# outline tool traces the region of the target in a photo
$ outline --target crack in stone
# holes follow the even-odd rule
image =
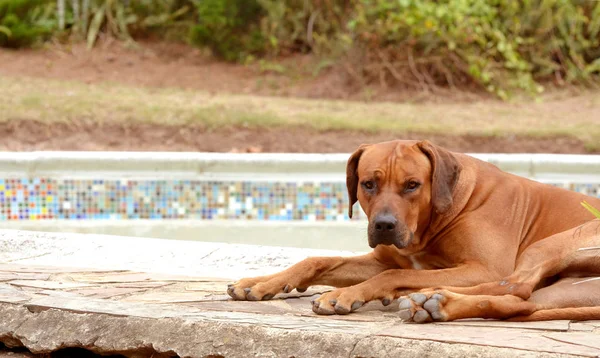
[[[113,299],[117,299],[115,298],[122,299],[127,298],[133,296],[151,292],[158,288],[163,289],[177,284],[179,282],[175,281],[173,281],[157,287],[142,288],[138,291],[112,295],[107,298]]]
[[[12,342],[16,342],[20,345],[17,347],[23,347],[27,348],[23,342],[22,339],[17,337],[16,333],[22,326],[30,320],[30,318],[29,317],[25,317],[16,327],[12,329],[4,335],[0,335],[0,342],[1,342],[8,346],[13,346]],[[10,343],[3,339],[3,337],[6,337],[12,340]],[[18,305],[13,305],[16,306]]]
[[[45,307],[32,304],[33,305],[24,305],[24,306],[29,312],[34,314],[38,314],[42,312],[46,311],[50,309],[50,307]]]
[[[27,257],[23,257],[14,259],[7,260],[4,262],[9,263],[16,262],[18,261],[31,259],[41,257],[50,255],[52,253],[46,252],[48,253],[45,253],[37,255]]]
[[[96,344],[96,343],[100,338],[100,336],[94,336],[94,339],[93,337],[91,344],[90,342],[90,347],[94,347]]]
[[[44,306],[34,304],[24,305],[24,306],[30,313],[35,314],[51,310],[62,311],[68,312],[76,314],[100,314],[112,317],[116,317],[125,318],[130,317],[130,315],[124,314],[119,314],[107,312],[97,313],[99,312],[86,311],[67,308],[58,308],[54,307]]]
[[[5,334],[0,336],[0,342],[4,343],[8,347],[21,347],[29,349],[23,340],[26,337],[22,337],[17,334],[18,330],[24,325],[30,321],[31,317],[25,317],[21,322],[17,324],[17,326],[11,329]],[[3,338],[5,337],[11,340],[10,342]],[[13,306],[18,307],[16,304]]]
[[[198,259],[198,261],[200,261],[208,257],[214,253],[220,250],[219,248],[216,249],[210,252],[206,255]]]
[[[574,342],[568,340],[564,340],[557,338],[545,335],[542,335],[542,337],[558,342],[563,343],[570,344],[576,346],[585,347],[587,348],[598,349],[598,347],[588,345]]]
[[[354,353],[359,343],[360,343],[364,340],[368,339],[372,337],[373,336],[370,335],[357,339],[352,348],[350,352],[348,357],[351,358],[355,357]]]

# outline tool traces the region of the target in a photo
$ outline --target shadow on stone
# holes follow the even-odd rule
[[[146,356],[151,357],[177,357],[179,356],[157,354],[154,352],[144,352],[140,351],[136,354],[132,354],[129,351],[127,355],[115,354],[110,355],[104,354],[103,355],[97,354],[89,350],[82,348],[75,348],[73,347],[61,349],[50,353],[36,354],[30,352],[27,348],[21,347],[8,347],[0,341],[0,357],[8,356],[18,358],[101,358],[125,358],[129,356],[137,356],[142,357]]]
[[[51,353],[50,355],[45,355],[46,357],[55,358],[95,358],[99,357],[110,358],[123,358],[126,356],[120,355],[101,355],[97,354],[85,349],[81,348],[64,348],[66,349],[61,349]]]

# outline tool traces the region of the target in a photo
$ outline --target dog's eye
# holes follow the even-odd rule
[[[405,190],[406,192],[410,192],[414,191],[421,185],[419,182],[413,181],[409,181],[406,185]]]
[[[374,182],[369,180],[370,181],[366,181],[362,183],[363,187],[368,190],[372,190],[373,189],[375,185]]]

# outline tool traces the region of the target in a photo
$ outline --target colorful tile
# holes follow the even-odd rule
[[[36,220],[63,219],[67,220],[144,219],[162,220],[167,219],[225,220],[316,221],[346,221],[348,197],[344,183],[330,182],[251,182],[172,180],[80,180],[41,178],[25,179],[0,179],[0,220]],[[600,184],[577,184],[569,183],[556,185],[600,198]],[[364,214],[356,205],[354,221],[364,219]]]

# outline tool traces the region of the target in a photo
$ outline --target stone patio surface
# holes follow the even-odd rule
[[[481,357],[515,356],[524,357],[600,357],[600,321],[571,322],[561,321],[514,323],[486,320],[470,320],[422,325],[403,323],[397,317],[395,304],[385,308],[378,303],[367,304],[356,313],[345,316],[316,316],[311,310],[310,300],[329,287],[314,287],[302,294],[294,292],[266,302],[233,302],[225,295],[226,284],[237,278],[275,272],[308,256],[321,255],[348,255],[353,253],[326,251],[89,235],[40,233],[0,230],[0,342],[10,347],[26,347],[34,353],[46,353],[69,347],[79,347],[103,354],[121,354],[134,357],[400,357],[476,356]]]

